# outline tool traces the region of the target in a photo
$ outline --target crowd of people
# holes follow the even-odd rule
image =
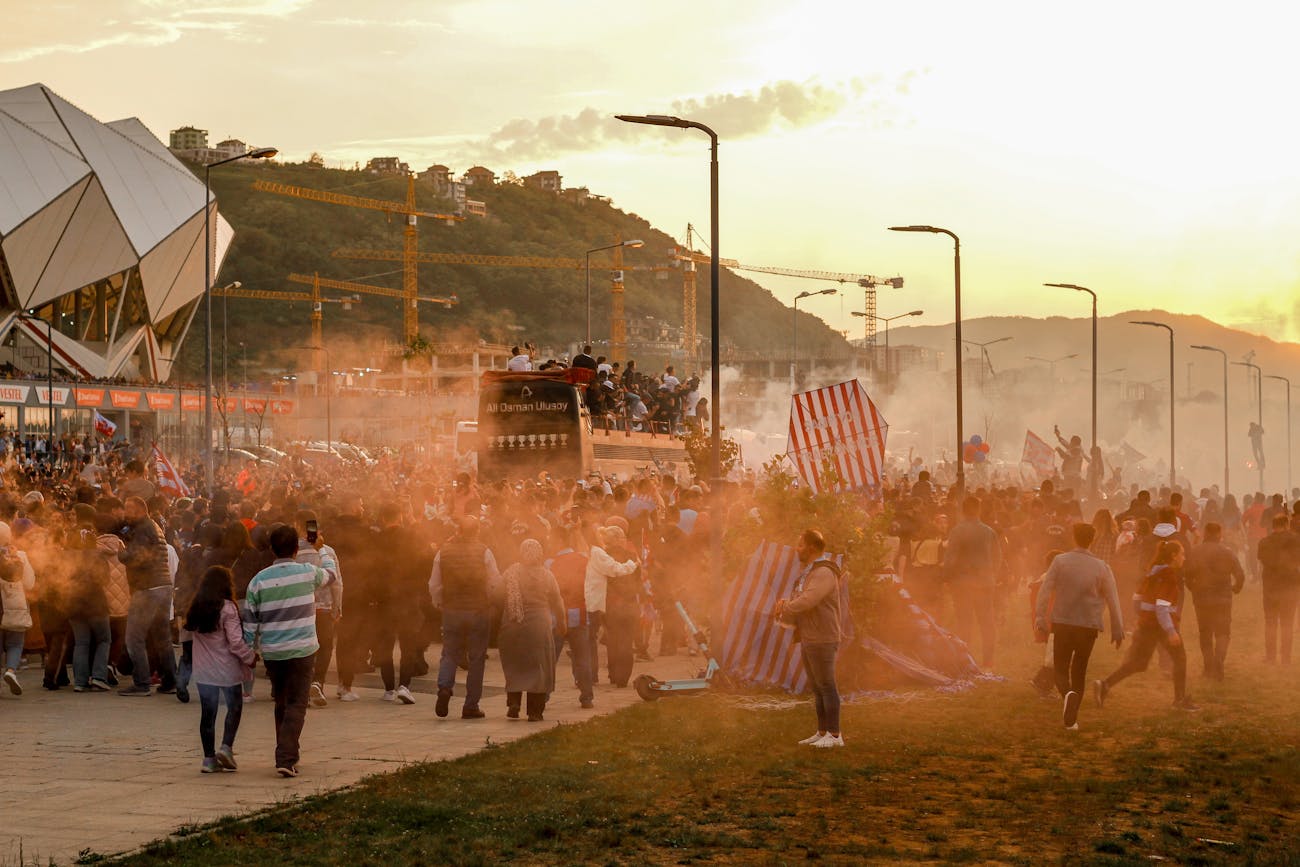
[[[300,761],[298,742],[308,708],[361,700],[357,675],[377,671],[384,702],[415,705],[414,677],[436,676],[435,715],[447,717],[463,670],[462,720],[480,719],[489,646],[495,643],[506,685],[506,716],[542,720],[555,689],[557,660],[568,651],[581,708],[594,708],[600,681],[625,689],[639,660],[692,650],[674,608],[676,601],[707,621],[708,536],[716,521],[727,529],[751,520],[759,502],[756,481],[748,475],[714,490],[647,471],[636,479],[535,477],[482,485],[470,474],[409,452],[386,455],[375,465],[313,468],[302,461],[220,468],[210,496],[165,495],[140,457],[92,438],[72,444],[58,461],[21,446],[10,450],[0,491],[0,575],[5,687],[16,696],[25,688],[21,660],[41,658],[42,687],[143,698],[160,692],[188,703],[197,692],[204,773],[231,770],[242,705],[256,694],[255,667],[271,684],[277,732],[276,769],[293,777]],[[1182,632],[1194,611],[1206,678],[1226,677],[1233,599],[1251,577],[1263,584],[1267,659],[1289,663],[1300,583],[1300,506],[1288,511],[1283,496],[1248,495],[1243,507],[1217,490],[1133,489],[1089,496],[1050,480],[1036,487],[941,488],[920,469],[858,496],[870,515],[888,517],[889,562],[916,601],[963,637],[984,669],[995,668],[998,630],[1020,619],[1015,607],[1026,592],[1033,601],[1031,622],[1017,632],[1045,642],[1045,664],[1032,680],[1041,693],[1060,692],[1066,728],[1076,727],[1092,645],[1104,628],[1129,651],[1120,668],[1090,685],[1097,702],[1159,653],[1172,674],[1176,707],[1193,711]],[[805,565],[794,594],[771,613],[797,630],[819,717],[814,746],[842,746],[835,679],[841,576],[816,528],[788,528]],[[202,492],[202,467],[193,463],[182,474]],[[215,735],[220,703],[228,708],[221,739]]]

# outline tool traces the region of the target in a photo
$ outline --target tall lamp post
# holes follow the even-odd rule
[[[1191,348],[1197,350],[1215,352],[1221,355],[1222,359],[1223,385],[1223,457],[1224,465],[1223,496],[1226,497],[1230,492],[1229,423],[1228,397],[1229,393],[1228,372],[1228,359],[1226,351],[1216,347],[1207,345],[1192,345]]]
[[[53,359],[54,347],[52,334],[53,328],[53,322],[28,313],[20,313],[19,318],[28,320],[45,326],[47,331],[47,392],[48,412],[47,457],[53,462],[54,442],[56,427],[53,393]],[[52,314],[57,316],[57,310]]]
[[[987,369],[991,370],[991,360],[986,347],[996,344],[1012,340],[1013,336],[1005,336],[991,341],[981,342],[966,340],[961,341],[965,345],[975,346],[980,349],[982,362],[980,372],[980,380],[981,388],[984,384],[984,371]]]
[[[327,457],[332,451],[332,415],[331,396],[334,373],[328,349],[323,346],[300,346],[299,349],[322,352],[325,356],[326,362],[326,370],[328,375],[325,392],[326,400],[326,451]],[[319,380],[317,387],[319,391]]]
[[[1291,395],[1291,384],[1289,378],[1277,375],[1266,375],[1267,378],[1274,379],[1286,384],[1287,426],[1287,484],[1286,499],[1290,501],[1292,488],[1292,448]]]
[[[1169,340],[1169,372],[1170,394],[1170,455],[1169,484],[1171,489],[1176,486],[1175,429],[1175,356],[1174,331],[1172,327],[1167,324],[1155,321],[1129,321],[1132,324],[1164,329],[1168,332]]]
[[[790,365],[790,390],[792,395],[796,392],[797,370],[797,324],[798,302],[802,299],[815,296],[836,294],[838,290],[833,288],[816,291],[804,291],[795,296],[792,307],[793,311],[792,354]]]
[[[721,492],[720,387],[719,245],[718,192],[719,183],[718,140],[716,132],[706,125],[692,120],[662,115],[637,116],[633,115],[617,115],[618,119],[626,122],[698,130],[706,134],[710,141],[710,223],[711,327],[711,455],[714,477],[711,481],[714,493]],[[710,521],[711,585],[714,604],[720,612],[722,589],[722,521]],[[713,622],[720,625],[720,617]]]
[[[643,240],[629,240],[622,242],[599,247],[587,251],[585,261],[586,285],[586,342],[589,346],[592,340],[591,333],[591,293],[590,270],[590,254],[619,247],[634,248],[639,248],[643,246]]]
[[[1259,366],[1249,361],[1242,362],[1232,362],[1232,364],[1253,369],[1256,375],[1256,387],[1257,425],[1262,433],[1262,371]],[[1258,471],[1260,492],[1264,492],[1264,466],[1262,444],[1262,438],[1259,458],[1256,462]]]
[[[952,239],[954,252],[955,341],[956,373],[956,476],[957,494],[964,494],[965,477],[962,456],[964,439],[963,418],[963,361],[960,349],[962,342],[960,238],[956,234],[948,229],[926,225],[890,226],[890,231],[909,232],[919,232],[946,235]]]
[[[205,467],[205,480],[209,497],[213,493],[215,473],[215,456],[211,442],[213,430],[212,422],[213,361],[212,352],[212,251],[210,172],[212,168],[243,159],[262,159],[274,157],[278,152],[277,148],[263,147],[204,165],[205,194],[204,199],[205,220],[204,225],[205,250],[204,289],[205,325],[205,390],[204,429],[206,462]]]
[[[915,317],[923,315],[924,311],[920,310],[915,310],[909,312],[888,317],[883,317],[860,311],[853,311],[851,315],[860,318],[874,317],[875,321],[885,322],[885,371],[887,380],[891,379],[891,372],[889,326],[892,321],[907,317]]]
[[[1045,287],[1063,288],[1087,293],[1091,298],[1091,405],[1091,449],[1095,450],[1097,446],[1097,436],[1098,370],[1098,338],[1097,297],[1095,292],[1089,288],[1073,284],[1059,283],[1045,283]],[[1098,478],[1097,474],[1089,473],[1094,483],[1091,493],[1095,496],[1097,492],[1095,486]]]
[[[1025,356],[1026,360],[1030,360],[1043,362],[1049,364],[1049,375],[1052,386],[1056,384],[1055,370],[1056,364],[1062,361],[1073,359],[1078,357],[1077,353],[1073,353],[1053,359],[1035,356]]]

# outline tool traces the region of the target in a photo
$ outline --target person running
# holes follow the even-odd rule
[[[792,598],[778,600],[773,617],[781,624],[794,627],[809,685],[813,692],[819,731],[798,743],[821,748],[841,747],[845,746],[840,723],[840,698],[835,679],[835,666],[841,635],[839,569],[825,554],[826,543],[822,534],[814,529],[808,529],[800,537],[795,551],[803,568],[795,584]]]
[[[227,567],[210,566],[201,577],[185,618],[184,627],[192,636],[192,678],[196,685],[200,704],[199,733],[204,756],[200,771],[205,774],[238,770],[232,749],[242,716],[244,675],[254,662],[254,652],[244,639],[238,607],[235,602],[233,574]],[[226,706],[221,747],[215,746],[215,729],[218,706],[223,696]]]
[[[251,646],[260,636],[262,656],[272,688],[277,741],[275,753],[276,773],[285,778],[297,777],[300,754],[300,737],[305,722],[315,654],[319,647],[316,631],[316,590],[333,582],[333,575],[321,567],[298,561],[299,543],[297,530],[291,525],[278,525],[270,534],[270,546],[276,558],[272,565],[257,573],[249,584],[245,601],[244,640]]]
[[[1047,632],[1049,604],[1055,681],[1064,702],[1062,720],[1066,730],[1078,731],[1077,717],[1086,685],[1087,667],[1097,635],[1103,628],[1103,606],[1109,611],[1112,642],[1118,649],[1125,635],[1114,575],[1108,565],[1088,550],[1095,540],[1096,528],[1090,524],[1076,523],[1072,531],[1075,549],[1056,556],[1048,568],[1037,597],[1036,628],[1041,632]]]
[[[1219,681],[1224,680],[1224,664],[1229,641],[1233,596],[1241,592],[1245,581],[1244,571],[1235,553],[1222,542],[1223,528],[1218,522],[1208,522],[1204,527],[1204,541],[1191,550],[1187,564],[1187,586],[1191,592],[1198,625],[1198,637],[1203,659],[1205,675]]]
[[[1094,682],[1094,694],[1098,707],[1103,706],[1110,690],[1130,675],[1145,671],[1156,648],[1161,645],[1168,651],[1173,663],[1174,707],[1186,711],[1200,710],[1186,695],[1186,655],[1179,629],[1182,606],[1183,571],[1185,556],[1181,543],[1163,540],[1157,548],[1155,558],[1134,597],[1138,616],[1136,630],[1126,658],[1120,666],[1106,678]]]

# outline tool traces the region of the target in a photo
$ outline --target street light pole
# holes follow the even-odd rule
[[[962,338],[960,238],[956,234],[946,229],[927,225],[889,226],[890,231],[911,232],[921,232],[946,235],[952,239],[954,248],[953,262],[954,266],[955,330],[956,384],[956,478],[957,492],[959,496],[965,492],[965,476],[962,455],[964,439],[963,418],[963,362],[961,350]]]
[[[1235,365],[1242,366],[1255,370],[1256,380],[1257,425],[1260,431],[1261,444],[1259,458],[1256,462],[1259,480],[1258,490],[1262,493],[1265,489],[1263,452],[1262,441],[1262,371],[1260,367],[1252,362],[1247,361],[1243,362],[1231,362]]]
[[[1267,375],[1267,378],[1275,379],[1286,384],[1287,428],[1287,482],[1286,499],[1290,501],[1292,489],[1292,437],[1291,384],[1288,378],[1277,375]]]
[[[212,250],[210,172],[212,168],[242,159],[261,159],[274,157],[278,152],[276,148],[265,147],[203,165],[205,186],[204,209],[205,266],[204,271],[205,369],[204,432],[205,442],[205,479],[208,497],[213,494],[215,474],[215,455],[211,444],[213,430],[212,421],[213,364],[212,351]]]
[[[1092,343],[1091,378],[1091,448],[1094,452],[1097,447],[1097,426],[1098,416],[1097,412],[1098,394],[1098,338],[1097,297],[1095,292],[1089,288],[1073,284],[1057,283],[1048,283],[1044,286],[1059,288],[1065,288],[1087,293],[1091,298],[1091,339]],[[1090,493],[1095,497],[1097,493],[1096,486],[1098,475],[1094,473],[1090,473],[1093,483]]]
[[[1040,361],[1049,364],[1049,370],[1050,384],[1054,387],[1056,383],[1055,372],[1055,367],[1059,362],[1075,358],[1077,358],[1077,353],[1073,353],[1055,359],[1051,359],[1035,356],[1025,356],[1026,360],[1031,360]]]
[[[1229,424],[1228,395],[1228,359],[1226,351],[1209,345],[1194,345],[1190,348],[1219,353],[1222,358],[1223,386],[1223,444],[1224,478],[1223,496],[1226,497],[1230,492]]]
[[[629,240],[592,249],[587,251],[585,259],[586,289],[586,344],[591,345],[591,294],[590,271],[590,254],[618,247],[639,248],[643,246],[643,240]]]
[[[987,347],[1000,343],[1012,340],[1013,336],[1005,336],[991,341],[980,342],[968,340],[963,340],[962,344],[978,347],[981,354],[980,377],[980,383],[982,389],[985,381],[985,369],[991,370],[991,357],[987,351]]]
[[[19,318],[45,325],[47,332],[47,401],[48,405],[47,438],[47,458],[52,464],[53,458],[54,439],[56,428],[53,393],[53,357],[54,347],[52,334],[53,328],[53,322],[31,314],[20,313]],[[57,315],[56,309],[52,315]]]
[[[1169,336],[1169,372],[1170,394],[1170,488],[1173,489],[1176,485],[1175,438],[1175,356],[1174,331],[1172,327],[1164,323],[1153,321],[1131,321],[1129,324],[1133,324],[1165,329]]]
[[[332,415],[331,396],[333,376],[333,368],[328,349],[323,346],[300,346],[299,349],[322,352],[325,356],[327,378],[325,394],[326,398],[326,455],[330,454],[332,447]],[[319,394],[319,380],[316,387]]]
[[[923,315],[924,311],[920,310],[916,310],[888,317],[874,316],[875,321],[885,322],[885,348],[886,352],[885,361],[885,377],[887,381],[892,380],[892,367],[890,353],[890,344],[889,327],[891,322],[897,319],[908,317],[914,317]],[[855,317],[866,318],[874,315],[863,311],[854,311],[850,314]]]
[[[715,495],[720,494],[722,485],[721,471],[720,334],[719,286],[720,272],[719,245],[719,186],[718,135],[709,127],[696,121],[663,115],[634,116],[630,115],[617,115],[618,120],[633,123],[698,130],[706,134],[710,141],[710,223],[711,327],[711,422],[710,439],[713,473],[711,488]],[[722,590],[722,520],[710,521],[711,587],[715,610],[720,613]],[[712,621],[720,627],[720,616]]]
[[[809,291],[802,292],[795,297],[792,307],[793,311],[793,337],[792,354],[790,366],[790,390],[792,395],[796,392],[797,370],[797,323],[798,303],[800,299],[821,295],[829,295],[838,293],[838,289],[828,289],[815,292]]]

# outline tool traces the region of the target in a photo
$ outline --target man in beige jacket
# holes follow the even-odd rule
[[[835,665],[841,634],[839,568],[830,560],[825,558],[825,539],[819,531],[810,528],[800,536],[796,551],[802,570],[796,582],[791,599],[778,601],[774,615],[781,624],[795,628],[795,640],[800,642],[802,660],[814,697],[818,720],[818,732],[799,743],[822,748],[844,746],[840,723],[840,699],[835,680]]]

